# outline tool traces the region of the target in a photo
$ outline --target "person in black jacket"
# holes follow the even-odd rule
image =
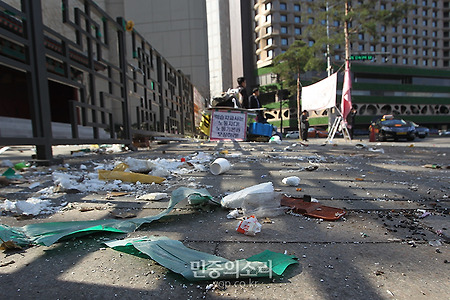
[[[353,139],[354,131],[355,115],[356,117],[357,112],[355,108],[356,107],[352,107],[352,108],[348,115],[347,116],[347,127],[349,130],[350,139]]]
[[[248,108],[246,105],[248,102],[248,96],[246,88],[246,79],[243,77],[239,77],[237,80],[238,85],[237,89],[239,90],[239,97],[238,101],[239,103],[239,107]]]
[[[307,110],[304,110],[300,118],[301,137],[303,141],[308,141],[307,139],[308,135],[309,123],[308,115],[309,117]]]
[[[262,108],[261,104],[258,97],[259,97],[259,88],[254,88],[252,94],[248,99],[248,103],[244,103],[244,107],[248,109],[258,109]],[[258,110],[257,113],[257,119],[256,121],[260,123],[267,123],[267,121],[265,118],[262,110]]]

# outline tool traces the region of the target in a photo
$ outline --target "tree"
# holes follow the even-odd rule
[[[307,10],[303,16],[304,22],[309,24],[304,31],[308,33],[303,38],[314,42],[313,48],[315,53],[323,53],[327,45],[331,45],[330,50],[330,56],[345,51],[345,59],[348,59],[350,49],[349,44],[356,41],[362,36],[367,35],[375,42],[379,39],[380,30],[382,25],[388,27],[399,23],[400,20],[405,17],[414,6],[408,1],[391,1],[383,4],[378,0],[352,1],[326,0],[316,0],[312,2],[307,2]],[[345,35],[346,27],[348,31],[346,44]]]
[[[300,121],[300,95],[301,87],[300,74],[312,70],[319,69],[323,62],[322,60],[315,57],[312,48],[308,47],[304,41],[297,40],[289,47],[287,51],[275,57],[273,61],[274,63],[274,71],[283,81],[284,86],[288,89],[290,93],[296,93],[297,97],[297,117]],[[300,122],[297,123],[300,127]]]

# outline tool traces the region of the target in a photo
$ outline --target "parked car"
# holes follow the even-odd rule
[[[415,123],[411,121],[407,121],[409,124],[415,127],[415,135],[420,138],[424,138],[429,135],[429,129],[426,127],[421,126],[416,123]]]
[[[378,119],[373,122],[371,126],[373,126],[376,136],[379,141],[385,141],[389,138],[396,140],[401,139],[405,139],[412,142],[415,138],[415,133],[416,131],[414,126],[405,121],[401,119],[397,119],[392,117],[387,118],[387,116],[382,116],[384,117]]]
[[[308,138],[316,138],[314,137],[324,138],[328,137],[328,132],[325,130],[320,129],[312,127],[311,126],[308,130]]]
[[[299,131],[288,131],[286,135],[286,138],[297,139],[299,138]]]

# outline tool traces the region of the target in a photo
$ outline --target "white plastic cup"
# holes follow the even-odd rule
[[[218,175],[223,173],[227,171],[231,168],[231,164],[230,163],[227,159],[223,158],[217,158],[210,166],[210,172],[214,175]]]

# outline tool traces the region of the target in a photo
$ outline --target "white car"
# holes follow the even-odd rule
[[[287,135],[286,133],[286,138],[298,139],[299,137],[299,131],[288,131]]]

